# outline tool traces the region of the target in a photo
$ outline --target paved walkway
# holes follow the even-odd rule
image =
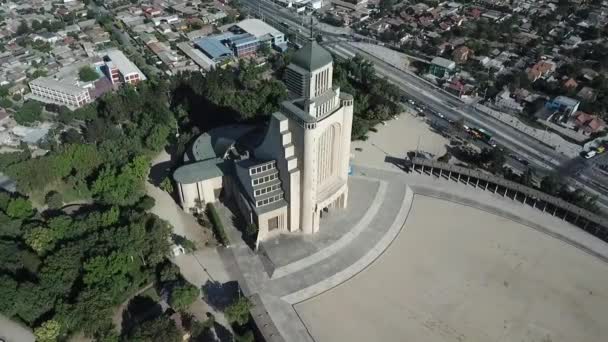
[[[147,181],[146,186],[147,194],[155,199],[155,205],[150,211],[170,223],[173,227],[173,233],[183,236],[194,242],[197,247],[197,251],[187,254],[183,254],[172,258],[172,262],[178,266],[185,279],[200,289],[211,284],[225,284],[233,280],[226,271],[217,247],[206,247],[206,242],[213,238],[210,229],[200,226],[193,215],[184,212],[169,194]],[[192,305],[189,311],[201,322],[207,318],[206,313],[210,312],[215,315],[217,321],[229,329],[231,329],[223,314],[204,301],[201,296]],[[169,161],[169,154],[161,153],[153,162],[153,167]]]
[[[35,337],[30,329],[11,320],[0,314],[0,337],[8,342],[35,342]]]

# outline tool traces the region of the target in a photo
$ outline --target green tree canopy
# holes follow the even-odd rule
[[[181,342],[182,337],[174,321],[167,317],[163,316],[143,323],[135,327],[127,340],[135,342]]]
[[[78,73],[79,77],[80,80],[84,82],[88,82],[97,80],[100,76],[99,75],[93,68],[88,65],[87,65],[80,68]]]
[[[170,298],[170,304],[176,311],[180,311],[185,310],[197,299],[200,294],[200,290],[196,287],[191,284],[186,282],[186,283],[173,289]]]
[[[15,113],[14,117],[15,121],[20,124],[27,124],[32,123],[41,119],[42,110],[42,106],[39,102],[35,101],[28,101]]]
[[[241,295],[236,301],[226,308],[225,313],[226,318],[230,324],[235,323],[240,325],[244,325],[249,321],[250,311],[252,304],[249,299]]]
[[[45,322],[39,327],[34,330],[34,334],[37,342],[53,342],[57,341],[58,337],[59,337],[61,328],[60,323],[54,320],[50,320]]]

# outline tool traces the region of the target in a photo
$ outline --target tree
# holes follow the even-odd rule
[[[23,104],[23,106],[15,113],[14,118],[19,124],[26,124],[35,122],[40,120],[42,112],[42,106],[39,102],[35,101],[28,101]]]
[[[230,324],[236,323],[240,325],[246,324],[249,320],[250,311],[252,304],[249,299],[243,296],[239,296],[239,297],[236,301],[226,308],[225,313],[226,318]]]
[[[143,323],[134,328],[129,337],[129,341],[138,342],[178,342],[182,340],[182,337],[178,329],[173,320],[165,316],[161,316],[157,318]]]
[[[63,197],[60,192],[54,191],[52,191],[47,193],[45,197],[45,201],[49,208],[52,209],[60,209],[63,205]]]
[[[80,68],[78,74],[79,75],[79,79],[84,82],[88,82],[97,80],[99,78],[99,74],[91,67],[87,65]]]
[[[173,289],[170,297],[169,304],[177,311],[181,311],[185,310],[198,298],[200,294],[200,290],[196,287],[189,283],[186,283]]]
[[[32,216],[34,213],[34,209],[33,209],[30,201],[22,197],[12,198],[7,207],[6,212],[10,217],[18,219],[23,219]]]
[[[236,334],[235,337],[234,341],[237,342],[255,342],[255,340],[253,332],[251,330],[247,330],[245,333],[241,334]]]
[[[41,255],[54,248],[56,241],[55,235],[53,231],[47,228],[43,227],[36,227],[26,234],[26,239],[25,241],[30,248],[40,255]]]
[[[168,177],[163,178],[163,179],[159,185],[162,190],[168,192],[166,193],[172,194],[174,190],[173,185],[173,183],[170,177],[166,176]]]
[[[13,104],[13,103],[10,99],[6,98],[0,98],[0,107],[5,108],[11,108]]]
[[[50,320],[45,322],[39,327],[34,330],[34,334],[37,342],[55,342],[59,336],[61,327],[58,321]]]
[[[557,196],[562,186],[562,183],[559,178],[555,175],[548,175],[550,176],[546,176],[541,180],[540,187],[541,191],[554,196]]]
[[[22,20],[16,31],[16,35],[19,36],[25,35],[29,33],[30,32],[30,28],[25,20]]]

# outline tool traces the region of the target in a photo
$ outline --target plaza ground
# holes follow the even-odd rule
[[[386,125],[380,124],[375,127],[378,131],[368,133],[368,140],[364,141],[352,141],[351,146],[352,163],[356,164],[385,169],[400,170],[396,166],[386,162],[386,157],[404,158],[407,152],[418,150],[427,152],[437,157],[443,155],[446,151],[446,145],[450,143],[448,140],[437,133],[432,131],[424,118],[414,116],[408,113],[402,113],[397,119],[386,122]]]
[[[316,342],[335,341],[521,341],[555,342],[560,341],[599,342],[608,332],[605,310],[608,304],[608,264],[564,242],[528,227],[483,211],[444,200],[415,195],[413,205],[402,231],[382,255],[368,267],[349,280],[322,294],[295,305],[296,310]]]

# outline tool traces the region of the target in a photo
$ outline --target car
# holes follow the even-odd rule
[[[386,125],[386,122],[384,121],[380,122],[383,124],[381,125]]]
[[[363,149],[359,147],[356,147],[355,150],[356,151],[360,152],[364,150]]]

